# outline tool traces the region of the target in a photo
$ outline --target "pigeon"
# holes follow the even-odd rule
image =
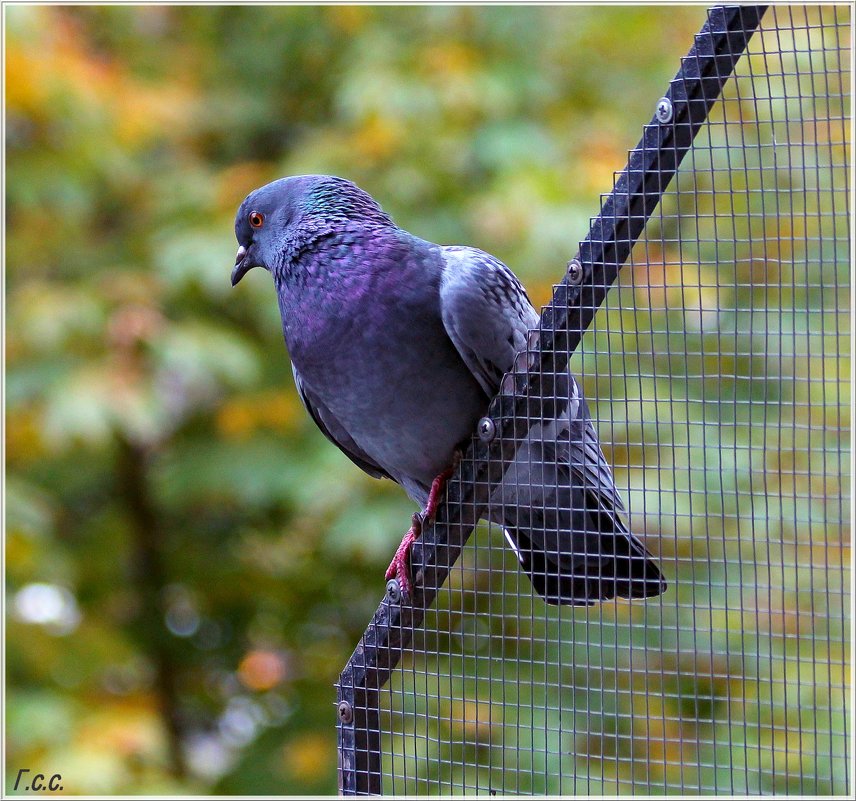
[[[446,482],[517,354],[526,349],[527,334],[538,327],[539,318],[517,276],[500,260],[474,247],[436,245],[399,228],[373,197],[346,179],[323,174],[285,177],[249,193],[236,214],[235,231],[239,246],[231,279],[233,287],[255,266],[272,274],[296,388],[307,411],[323,434],[368,475],[395,480],[424,511],[415,515],[386,575],[396,577],[406,598],[410,596],[409,551],[425,520],[433,518]],[[492,494],[487,517],[500,527],[537,593],[550,605],[588,605],[615,598],[649,598],[665,592],[666,583],[642,542],[630,532],[624,520],[625,511],[578,383],[568,372],[555,383],[562,397],[556,419],[534,424]]]

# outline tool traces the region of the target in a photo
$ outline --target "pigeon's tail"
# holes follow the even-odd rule
[[[544,540],[543,531],[506,528],[505,534],[536,591],[548,603],[556,605],[590,605],[615,598],[646,598],[660,595],[668,586],[643,545],[629,532],[618,530],[610,532],[560,532],[556,539],[565,543],[563,550],[549,551],[537,543]]]
[[[489,517],[505,529],[507,537],[537,592],[550,604],[587,605],[614,598],[647,598],[662,594],[668,586],[641,541],[630,532],[622,518],[623,506],[577,383],[569,376],[569,403],[564,414],[555,420],[533,426],[493,495]]]

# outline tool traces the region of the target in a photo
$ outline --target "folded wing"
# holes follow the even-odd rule
[[[491,499],[491,520],[503,526],[522,566],[540,595],[553,604],[586,605],[618,596],[627,598],[652,597],[665,591],[666,584],[641,542],[629,531],[621,515],[624,509],[577,381],[568,373],[556,381],[557,392],[568,397],[562,413],[554,420],[533,425]],[[488,254],[470,247],[443,248],[445,265],[440,290],[443,325],[458,352],[489,397],[497,393],[502,376],[512,368],[516,354],[526,347],[528,330],[538,327],[538,317],[517,277],[502,263]]]

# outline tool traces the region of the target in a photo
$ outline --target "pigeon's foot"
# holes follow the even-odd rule
[[[422,518],[417,512],[412,515],[412,523],[410,528],[404,536],[385,574],[387,580],[394,578],[398,581],[400,589],[404,597],[410,598],[412,589],[410,575],[410,550],[412,545],[421,534],[422,530]]]
[[[410,598],[412,587],[410,573],[410,550],[413,542],[421,536],[423,522],[434,518],[440,497],[448,480],[460,462],[462,455],[460,451],[455,451],[453,465],[441,473],[433,480],[425,508],[421,514],[415,513],[412,518],[412,525],[402,540],[385,575],[386,580],[394,578],[398,581],[402,593],[404,597]]]

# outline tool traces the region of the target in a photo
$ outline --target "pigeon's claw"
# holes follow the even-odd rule
[[[395,578],[398,582],[403,597],[410,598],[412,593],[412,586],[410,574],[410,551],[412,544],[420,537],[422,530],[422,517],[416,512],[412,517],[412,525],[403,538],[384,576],[388,580]]]
[[[421,536],[423,523],[434,518],[440,497],[448,480],[460,462],[461,456],[460,452],[456,451],[452,466],[437,476],[432,483],[425,509],[421,514],[417,513],[413,514],[411,527],[404,536],[385,574],[386,581],[395,578],[398,582],[403,597],[411,598],[412,584],[410,573],[410,552],[413,542]]]

